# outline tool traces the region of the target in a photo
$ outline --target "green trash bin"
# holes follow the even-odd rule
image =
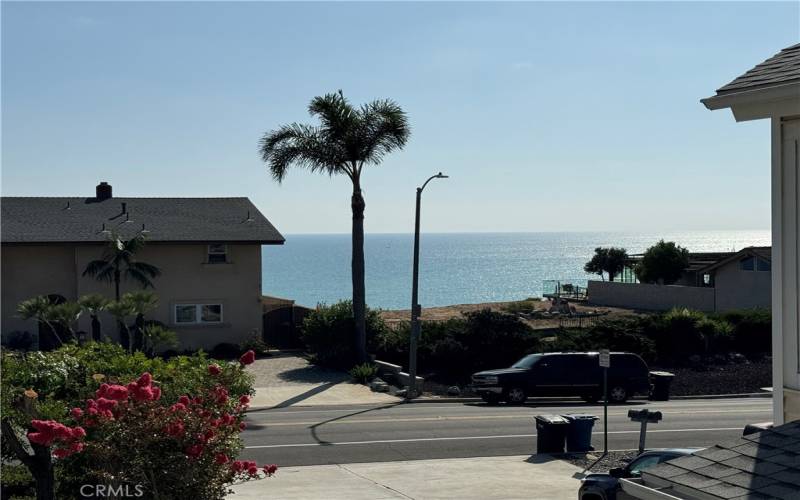
[[[586,414],[567,414],[562,416],[569,422],[566,438],[566,448],[567,452],[584,452],[594,450],[591,443],[593,426],[598,417],[594,415]]]
[[[650,371],[650,379],[652,386],[651,393],[649,399],[655,401],[668,401],[670,398],[670,385],[675,376],[673,373],[661,371]]]
[[[537,453],[564,453],[566,435],[569,423],[564,417],[557,415],[537,415],[535,417],[537,436]]]

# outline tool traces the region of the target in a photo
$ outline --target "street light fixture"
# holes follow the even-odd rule
[[[415,235],[414,244],[412,290],[411,325],[409,359],[409,382],[406,394],[406,399],[410,399],[417,396],[416,378],[417,372],[417,347],[420,334],[420,323],[421,307],[418,303],[419,248],[420,232],[420,216],[421,196],[424,189],[429,182],[434,179],[443,179],[449,177],[440,172],[428,178],[422,186],[417,188],[416,195]]]

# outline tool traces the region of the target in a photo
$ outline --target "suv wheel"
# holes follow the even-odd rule
[[[621,386],[613,386],[609,391],[609,401],[613,403],[623,403],[627,400],[628,396],[628,392],[625,387]]]
[[[516,387],[512,387],[507,391],[506,396],[506,401],[510,404],[520,404],[524,403],[527,398],[527,396],[522,388]]]

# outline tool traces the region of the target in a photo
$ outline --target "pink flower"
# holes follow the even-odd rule
[[[268,464],[270,465],[265,465],[263,466],[263,470],[267,476],[272,476],[277,471],[278,467],[276,464]]]
[[[58,448],[53,451],[53,455],[57,458],[61,459],[67,457],[73,453],[68,449],[62,448]]]
[[[160,399],[161,397],[161,388],[159,387],[153,387],[152,389],[153,393],[153,397],[152,399],[156,401]]]
[[[215,457],[215,463],[218,464],[225,464],[229,462],[229,457],[223,453],[217,453]]]
[[[187,408],[184,404],[179,402],[172,405],[169,409],[170,412],[181,412],[186,410]]]
[[[188,406],[190,403],[191,402],[189,397],[185,395],[178,397],[178,403],[185,405],[183,406]]]
[[[208,373],[214,376],[218,375],[221,373],[221,369],[219,365],[215,364],[212,364],[208,366]]]
[[[186,455],[192,458],[197,458],[202,454],[204,450],[204,446],[201,444],[196,444],[188,447],[185,451]]]
[[[255,353],[253,350],[249,350],[241,356],[239,362],[244,366],[252,364],[255,360]]]
[[[79,442],[75,442],[70,445],[70,451],[73,453],[78,453],[83,451],[85,447],[84,443]]]
[[[239,426],[239,430],[242,431],[244,431],[246,429],[247,425],[245,422],[240,422]]]
[[[74,439],[81,439],[85,437],[86,436],[86,432],[84,428],[80,427],[75,427],[71,429],[71,437]]]
[[[227,389],[221,386],[216,386],[214,390],[216,401],[219,404],[223,404],[227,402],[229,397],[229,393],[228,393]]]
[[[250,399],[248,395],[242,395],[239,399],[240,404],[244,406],[249,405],[251,400]]]
[[[184,424],[180,421],[175,421],[166,426],[165,432],[169,435],[173,437],[179,437],[183,435],[185,431]]]
[[[152,381],[152,376],[149,372],[144,372],[139,378],[137,381],[137,385],[141,387],[148,387],[151,385]]]
[[[114,400],[119,401],[127,399],[129,391],[127,387],[119,385],[111,385],[106,387],[105,393],[101,396]]]
[[[99,397],[96,401],[97,408],[102,412],[100,413],[111,412],[109,411],[117,406],[117,401],[103,397]]]
[[[70,415],[76,420],[78,420],[82,417],[84,413],[82,409],[77,407],[75,408],[74,408],[70,411]]]

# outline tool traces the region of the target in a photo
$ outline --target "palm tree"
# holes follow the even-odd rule
[[[288,168],[293,165],[329,175],[345,175],[351,180],[353,189],[351,199],[352,221],[352,285],[357,357],[361,363],[367,360],[366,345],[366,319],[364,255],[364,231],[363,224],[365,205],[361,187],[361,175],[363,167],[370,164],[378,165],[388,153],[404,147],[411,133],[406,114],[397,104],[390,100],[376,100],[356,108],[345,98],[341,91],[313,98],[308,108],[310,115],[319,119],[320,125],[294,124],[285,125],[264,135],[260,142],[260,154],[275,180],[280,182],[285,178]]]
[[[71,340],[75,338],[75,331],[73,327],[80,317],[83,311],[83,309],[81,305],[75,302],[63,302],[63,303],[51,306],[51,314],[54,322],[66,330],[67,340]]]
[[[123,348],[129,351],[130,349],[130,333],[127,325],[126,318],[133,316],[135,312],[133,304],[126,300],[108,302],[105,309],[116,319],[119,326],[120,342]]]
[[[137,261],[134,257],[143,247],[145,243],[145,237],[140,235],[127,240],[121,239],[119,235],[112,233],[109,237],[108,243],[101,259],[90,261],[81,276],[91,276],[100,281],[114,282],[115,288],[115,300],[120,301],[120,284],[123,279],[136,281],[144,288],[155,288],[151,280],[161,274],[160,269],[153,265]]]
[[[158,298],[154,293],[146,291],[138,291],[136,292],[130,292],[123,295],[122,300],[130,304],[135,315],[135,326],[133,344],[132,346],[133,350],[141,350],[143,347],[143,336],[145,327],[144,320],[144,315],[157,307],[158,303]]]
[[[39,345],[39,349],[45,351],[51,350],[55,347],[64,344],[57,332],[54,324],[53,305],[47,296],[38,296],[18,303],[17,312],[22,319],[35,319],[40,325],[44,325],[47,329],[40,329]]]
[[[101,324],[99,318],[99,313],[105,309],[109,301],[106,298],[99,294],[89,294],[79,298],[78,302],[85,312],[89,314],[91,318],[92,338],[96,343],[102,341]]]

